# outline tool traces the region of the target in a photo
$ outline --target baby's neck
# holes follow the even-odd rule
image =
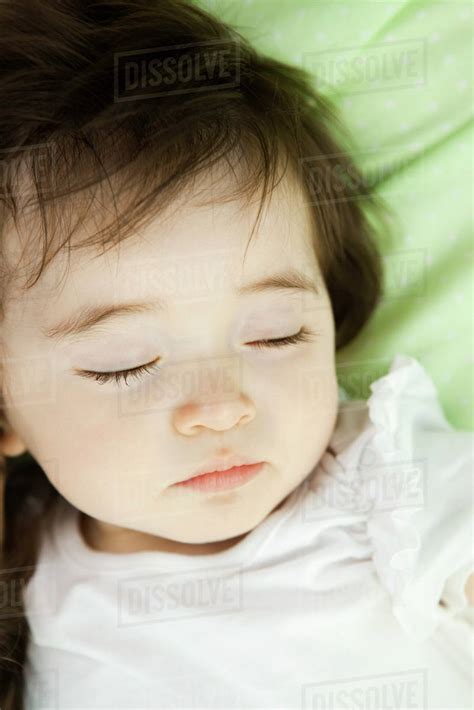
[[[246,533],[230,539],[215,542],[195,544],[183,543],[137,531],[110,526],[99,522],[83,513],[80,513],[80,530],[83,540],[88,547],[94,551],[123,554],[147,551],[154,551],[187,555],[200,555],[213,554],[229,548],[236,544],[245,537]]]
[[[93,551],[121,554],[149,551],[154,551],[177,554],[190,555],[201,555],[214,554],[230,548],[239,543],[250,531],[228,539],[206,543],[184,543],[104,523],[93,518],[80,511],[79,520],[79,531],[85,544]],[[285,498],[270,512],[275,512],[284,504]]]

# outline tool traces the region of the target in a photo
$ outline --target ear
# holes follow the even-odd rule
[[[13,432],[5,432],[0,440],[0,449],[5,456],[12,457],[25,453],[27,449],[21,438],[17,434]]]
[[[27,448],[20,436],[10,428],[9,424],[2,417],[0,433],[0,452],[5,456],[12,457],[23,454],[27,451]]]

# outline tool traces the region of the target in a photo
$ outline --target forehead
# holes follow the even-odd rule
[[[311,277],[319,273],[312,243],[314,236],[310,208],[293,174],[287,173],[264,204],[260,220],[249,243],[260,203],[257,195],[249,205],[240,198],[230,200],[224,196],[229,193],[229,185],[219,173],[210,171],[192,186],[182,190],[178,198],[144,227],[104,253],[92,248],[82,248],[69,252],[65,248],[58,253],[31,289],[17,291],[8,306],[13,318],[20,309],[23,319],[39,319],[43,324],[58,313],[66,315],[71,308],[103,302],[122,302],[126,300],[164,300],[171,304],[220,298],[235,291],[241,283],[255,280],[285,269],[293,268]],[[75,232],[74,242],[83,241],[88,233],[93,234],[97,220],[90,219]],[[10,248],[18,253],[19,242],[10,234]]]

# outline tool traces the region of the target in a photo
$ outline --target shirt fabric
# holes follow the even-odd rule
[[[387,374],[372,383],[369,400],[340,401],[336,425],[326,451],[311,472],[282,505],[233,547],[211,555],[183,555],[153,551],[124,554],[98,552],[88,547],[79,533],[79,511],[60,497],[53,525],[43,540],[36,569],[26,588],[25,605],[31,631],[25,671],[26,710],[33,708],[129,708],[313,708],[335,710],[341,708],[472,708],[472,614],[463,587],[474,567],[472,548],[472,501],[473,433],[453,430],[445,418],[432,380],[416,358],[397,354]]]

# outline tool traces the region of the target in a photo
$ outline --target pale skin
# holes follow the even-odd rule
[[[2,387],[8,428],[2,442],[3,452],[10,457],[29,451],[61,494],[81,512],[80,525],[84,541],[94,550],[118,553],[152,550],[189,554],[211,554],[233,546],[274,511],[314,468],[327,446],[336,422],[338,397],[335,363],[335,330],[331,306],[312,244],[314,236],[309,209],[298,186],[288,177],[276,188],[243,263],[244,253],[257,210],[217,199],[209,207],[195,206],[192,193],[185,191],[177,212],[157,216],[144,230],[112,251],[92,259],[89,251],[74,252],[66,278],[62,280],[64,261],[59,254],[34,287],[11,298],[0,331],[4,366]],[[238,489],[224,492],[182,494],[170,485],[186,478],[213,457],[232,453],[267,462],[261,474]],[[166,300],[167,309],[116,316],[73,338],[53,339],[44,334],[60,322],[92,305]],[[291,270],[304,274],[319,292],[291,289],[266,289],[256,293],[237,294],[237,288]],[[111,372],[149,363],[158,357],[161,369],[117,385],[113,380],[104,384],[74,373],[80,370]],[[283,347],[258,349],[248,343],[296,335],[304,327],[311,335],[308,340]],[[18,252],[17,237],[13,229],[5,235],[7,250],[13,260]],[[472,574],[464,589],[470,604],[474,606],[474,578]],[[203,179],[199,189],[216,187]]]
[[[3,391],[10,430],[2,443],[7,456],[29,451],[61,494],[81,512],[81,533],[93,549],[115,552],[160,550],[192,554],[214,552],[234,544],[275,510],[314,468],[327,446],[337,417],[338,396],[335,363],[335,332],[331,307],[314,252],[310,211],[299,188],[287,177],[276,189],[242,262],[259,203],[244,208],[240,200],[225,203],[218,199],[206,207],[195,206],[192,192],[184,192],[181,206],[174,214],[157,216],[145,229],[106,254],[97,255],[81,250],[73,252],[66,278],[62,279],[64,263],[59,253],[34,287],[9,301],[1,331],[5,359]],[[205,494],[172,489],[171,484],[189,477],[215,456],[235,454],[266,462],[261,474],[235,490]],[[83,315],[86,306],[137,301],[155,302],[166,299],[167,309],[117,316],[72,339],[47,338],[45,333],[73,314]],[[236,294],[239,287],[291,270],[304,275],[319,291],[268,288],[257,293]],[[74,371],[117,371],[149,363],[159,356],[161,369],[117,385],[114,381],[101,384]],[[313,334],[305,341],[281,347],[258,348],[248,343],[293,336],[305,328]],[[12,260],[15,256],[15,233],[6,234]],[[210,180],[208,190],[218,189]],[[43,382],[35,388],[34,377]]]

